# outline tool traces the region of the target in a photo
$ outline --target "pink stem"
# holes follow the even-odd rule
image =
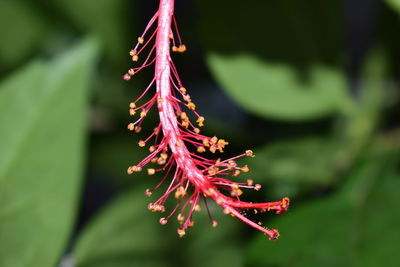
[[[187,177],[192,185],[193,185],[204,194],[212,198],[217,204],[226,209],[234,216],[253,227],[262,231],[272,239],[276,239],[277,235],[277,231],[263,228],[245,217],[238,212],[235,208],[246,209],[256,209],[275,210],[279,213],[283,213],[286,209],[288,205],[288,198],[281,201],[264,203],[250,203],[244,202],[230,198],[219,192],[209,179],[199,170],[186,146],[182,136],[181,136],[173,102],[173,97],[171,88],[170,49],[170,34],[172,33],[171,26],[174,8],[174,0],[161,0],[158,13],[158,27],[156,39],[156,59],[155,72],[156,88],[158,97],[165,100],[157,103],[163,133],[170,148],[178,169],[182,170],[183,176]]]

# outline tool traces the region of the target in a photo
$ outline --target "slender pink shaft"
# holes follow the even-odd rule
[[[181,202],[186,197],[186,202],[182,205],[182,210],[178,215],[178,220],[183,226],[177,229],[180,236],[184,235],[185,229],[192,226],[192,214],[196,210],[200,196],[209,197],[222,207],[226,214],[230,214],[266,234],[273,240],[279,236],[278,231],[273,229],[267,229],[245,217],[240,211],[244,209],[256,209],[262,212],[272,210],[280,214],[287,210],[290,200],[284,197],[281,201],[258,203],[244,202],[239,200],[239,196],[242,192],[238,187],[260,189],[260,185],[253,186],[252,181],[247,183],[235,183],[217,176],[221,174],[227,174],[231,172],[237,176],[241,171],[248,172],[248,166],[238,167],[234,159],[245,156],[253,156],[253,151],[247,150],[245,154],[222,161],[218,160],[208,160],[190,152],[185,144],[188,143],[196,146],[199,153],[206,151],[205,147],[209,148],[210,152],[215,153],[218,149],[221,153],[227,142],[223,139],[219,139],[215,136],[211,138],[200,134],[200,130],[191,123],[186,113],[181,111],[180,106],[184,106],[193,112],[198,118],[197,122],[199,127],[203,126],[204,117],[200,116],[195,110],[195,105],[186,93],[186,89],[182,86],[175,67],[172,62],[170,51],[181,52],[186,51],[186,46],[182,44],[178,32],[179,46],[175,46],[173,39],[174,34],[171,25],[176,23],[173,16],[174,8],[174,0],[160,0],[159,10],[146,28],[145,32],[152,27],[153,22],[158,19],[154,46],[150,49],[150,53],[142,67],[130,69],[124,76],[124,80],[129,80],[134,74],[143,68],[155,62],[155,77],[142,95],[134,102],[130,103],[130,112],[132,116],[141,108],[140,117],[135,123],[128,125],[129,130],[139,132],[141,123],[152,105],[157,103],[160,120],[160,128],[163,132],[162,141],[149,148],[151,154],[137,165],[128,167],[128,173],[138,172],[151,161],[158,164],[168,166],[170,171],[172,165],[176,165],[175,174],[165,194],[154,203],[149,203],[149,210],[165,212],[164,202],[169,195],[175,191],[175,197],[179,199],[178,205],[168,217],[159,219],[161,224],[166,224]],[[154,34],[144,43],[145,33],[138,38],[138,45],[130,53],[133,61],[138,61],[138,55],[154,38]],[[154,81],[156,82],[156,95],[144,105],[137,107],[136,103],[150,88]],[[139,141],[139,146],[144,147],[149,140],[154,136],[158,137],[158,133],[153,132],[146,140]],[[180,100],[173,95],[173,89],[178,89],[184,101]],[[183,216],[187,205],[192,205],[184,222]],[[186,193],[191,184],[194,190],[191,196],[187,198]],[[231,191],[232,198],[223,194],[219,189]],[[155,49],[155,59],[146,64]],[[147,170],[149,175],[155,174],[156,170],[152,168]],[[171,154],[170,159],[166,162],[168,148]],[[177,79],[179,87],[174,83],[173,76]],[[139,52],[136,52],[140,44],[144,44]],[[146,195],[151,196],[151,190],[146,190]],[[155,189],[166,179],[164,178]],[[182,121],[178,121],[177,115]],[[217,223],[213,221],[213,227]]]
[[[164,135],[167,139],[172,152],[178,166],[178,168],[182,169],[192,184],[199,186],[203,189],[205,184],[208,184],[208,187],[212,187],[205,178],[193,161],[188,150],[183,141],[180,137],[178,123],[176,117],[175,111],[172,105],[173,101],[169,101],[172,97],[170,79],[170,43],[171,25],[174,6],[174,0],[161,0],[160,2],[158,26],[158,30],[156,38],[156,64],[155,69],[156,89],[159,97],[166,100],[158,103],[158,105],[160,120],[163,126],[163,131]],[[178,142],[180,145],[176,146]]]

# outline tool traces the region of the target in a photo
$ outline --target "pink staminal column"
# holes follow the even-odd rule
[[[146,58],[140,67],[130,69],[124,76],[124,80],[128,80],[139,71],[155,63],[155,71],[154,78],[144,92],[136,101],[130,104],[130,115],[134,115],[140,110],[140,118],[134,123],[128,125],[129,130],[137,132],[141,130],[141,124],[152,106],[157,105],[160,122],[148,139],[139,141],[139,146],[144,148],[151,139],[155,138],[154,145],[150,146],[149,150],[151,154],[138,164],[128,168],[128,173],[140,172],[145,165],[152,163],[164,166],[158,169],[150,168],[147,172],[152,176],[155,172],[167,170],[165,176],[155,188],[146,190],[146,195],[151,196],[153,191],[158,188],[171,176],[170,183],[165,192],[156,202],[148,204],[151,211],[165,212],[164,203],[173,192],[178,203],[169,215],[160,219],[160,224],[166,224],[171,216],[181,208],[177,218],[181,225],[178,229],[178,234],[183,237],[186,229],[194,225],[193,213],[200,210],[200,199],[204,198],[204,203],[213,226],[217,226],[217,222],[212,219],[207,204],[206,198],[210,198],[223,209],[224,213],[233,216],[268,235],[271,240],[275,240],[279,235],[278,230],[265,228],[243,215],[243,211],[250,210],[264,212],[272,210],[279,214],[284,213],[289,206],[289,198],[274,202],[255,203],[240,201],[241,188],[261,189],[259,184],[253,185],[252,179],[245,182],[234,182],[226,178],[227,175],[236,176],[249,170],[248,166],[239,167],[235,160],[240,157],[247,156],[254,157],[253,153],[250,149],[241,155],[226,160],[210,159],[197,155],[208,150],[212,153],[223,152],[224,147],[229,143],[224,140],[200,134],[200,130],[191,122],[189,116],[181,109],[187,109],[193,112],[199,128],[203,126],[204,118],[195,111],[196,107],[182,84],[175,66],[172,61],[170,51],[177,52],[185,52],[186,46],[182,44],[174,16],[174,0],[161,0],[158,11],[150,21],[143,34],[138,39],[138,43],[130,53],[134,62],[139,61],[139,54],[154,41]],[[137,102],[151,89],[155,81],[156,91],[147,103],[137,106]],[[157,27],[147,40],[143,39],[157,20]],[[232,197],[225,196],[220,190],[229,191]],[[192,152],[187,146],[193,146],[197,149],[197,153]],[[175,46],[175,35],[178,39],[180,46]]]

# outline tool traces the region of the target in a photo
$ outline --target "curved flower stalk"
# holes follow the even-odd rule
[[[199,211],[202,198],[213,227],[219,224],[212,218],[208,208],[206,198],[210,198],[223,209],[224,213],[233,216],[268,235],[270,240],[275,240],[279,235],[278,230],[265,228],[259,223],[255,223],[244,215],[246,209],[256,212],[274,211],[279,214],[285,213],[289,205],[289,198],[284,198],[277,202],[254,203],[241,201],[242,188],[258,190],[262,187],[251,180],[244,182],[232,182],[227,176],[237,176],[242,172],[248,172],[249,168],[245,166],[238,166],[235,159],[246,156],[254,157],[253,152],[249,150],[242,154],[229,159],[209,159],[199,155],[204,152],[220,153],[228,143],[223,139],[206,136],[200,133],[200,129],[204,124],[204,118],[196,112],[196,106],[179,78],[178,72],[171,58],[170,51],[182,53],[186,51],[186,47],[182,42],[173,13],[174,5],[174,0],[161,0],[158,11],[149,22],[143,33],[138,39],[138,43],[130,52],[133,61],[137,62],[146,50],[143,62],[138,67],[130,68],[123,78],[128,80],[143,69],[155,64],[155,72],[154,77],[142,94],[134,102],[130,103],[130,116],[138,113],[139,118],[127,126],[130,131],[140,132],[142,123],[151,107],[157,106],[160,122],[147,139],[138,141],[139,147],[145,147],[151,143],[148,148],[151,153],[139,163],[128,168],[128,174],[142,171],[145,166],[152,164],[158,167],[147,168],[147,174],[151,175],[161,171],[166,171],[165,175],[158,185],[151,189],[147,189],[145,193],[148,197],[165,182],[169,181],[166,191],[160,198],[147,206],[150,211],[165,213],[166,209],[164,204],[169,196],[173,194],[177,200],[175,208],[167,215],[159,220],[161,224],[166,224],[175,213],[179,222],[178,234],[182,237],[187,229],[194,225],[193,217],[194,211]],[[153,96],[146,102],[139,105],[139,101],[155,86],[156,90]],[[223,192],[229,192],[231,197],[226,196]],[[196,124],[189,118],[195,117]]]

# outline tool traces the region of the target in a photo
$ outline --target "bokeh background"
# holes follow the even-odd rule
[[[240,162],[250,166],[251,172],[237,179],[251,178],[265,187],[260,192],[246,192],[244,198],[255,201],[276,200],[288,195],[293,203],[285,215],[264,215],[260,218],[268,227],[280,229],[281,238],[271,243],[264,235],[232,218],[223,215],[219,208],[211,204],[212,215],[220,222],[218,228],[212,228],[204,210],[195,218],[197,224],[181,240],[176,233],[177,221],[162,227],[158,222],[160,215],[148,212],[144,189],[155,185],[160,177],[139,174],[127,177],[125,169],[147,154],[137,147],[137,141],[153,128],[157,120],[155,111],[145,122],[143,134],[135,135],[125,129],[129,122],[128,105],[142,90],[152,76],[151,68],[127,83],[121,77],[131,65],[128,53],[149,19],[157,9],[158,1],[120,0],[0,0],[0,267],[73,267],[187,266],[400,266],[400,170],[399,165],[400,131],[399,124],[400,0],[301,1],[297,0],[265,1],[252,0],[244,1],[220,0],[176,1],[176,15],[187,51],[174,57],[179,72],[199,110],[206,118],[205,133],[228,139],[230,144],[224,156],[228,157],[252,148],[258,157]]]

